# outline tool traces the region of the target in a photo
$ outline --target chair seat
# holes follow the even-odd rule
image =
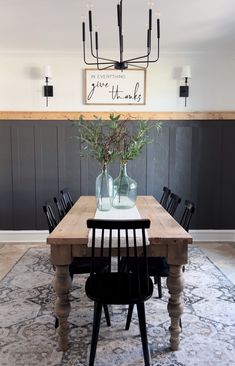
[[[165,258],[166,257],[149,257],[147,258],[148,264],[148,272],[149,276],[153,276],[168,277],[169,273],[169,266]],[[128,261],[129,265],[129,269],[130,271],[134,271],[134,258],[130,257]],[[124,272],[127,268],[127,263],[126,258],[122,258],[121,263]],[[140,262],[144,259],[138,257],[138,261]]]
[[[152,295],[153,291],[153,283],[150,277],[147,286],[141,283],[141,277],[139,282],[135,273],[118,273],[114,272],[109,274],[105,273],[102,273],[90,275],[86,282],[86,288],[85,288],[87,296],[92,300],[104,304],[112,304],[117,305],[134,304],[144,302],[149,299]]]
[[[169,273],[169,266],[165,258],[163,257],[148,257],[148,263],[149,275],[152,276],[168,277]]]
[[[72,262],[69,267],[70,274],[79,274],[90,273],[91,269],[91,257],[74,257]],[[103,258],[101,262],[100,258],[95,258],[94,265],[94,269],[95,273],[99,268],[100,271],[101,267],[104,272],[105,266],[109,264],[108,258]]]

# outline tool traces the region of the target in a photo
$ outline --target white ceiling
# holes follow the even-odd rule
[[[81,46],[81,16],[87,13],[86,0],[0,0],[0,52],[20,50],[27,51],[59,51],[77,52]],[[235,0],[153,0],[155,10],[159,10],[161,14],[161,50],[167,52],[212,52],[219,56],[224,53],[235,55]],[[146,49],[146,24],[148,20],[148,0],[123,0],[124,44],[125,49]],[[117,42],[116,0],[92,0],[93,6],[93,23],[99,25],[99,41],[100,49],[116,48]]]

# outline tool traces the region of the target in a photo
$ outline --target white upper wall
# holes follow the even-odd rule
[[[118,50],[117,0],[4,0],[0,0],[0,110],[20,110],[31,111],[46,110],[63,111],[115,110],[129,111],[133,109],[143,111],[235,111],[235,0],[153,0],[153,16],[158,9],[161,14],[160,62],[151,65],[147,71],[147,91],[146,106],[120,106],[100,105],[88,106],[83,104],[84,81],[83,72],[84,66],[81,54],[82,41],[81,32],[81,16],[87,14],[87,3],[93,3],[93,25],[99,25],[99,34],[100,56],[106,49],[107,57],[115,58]],[[124,55],[132,57],[131,53],[138,49],[137,56],[142,55],[146,47],[146,23],[148,23],[148,0],[123,0]],[[49,99],[49,107],[45,108],[45,99],[42,91],[44,83],[41,70],[47,64],[51,65],[53,75],[54,97]],[[182,66],[189,64],[192,69],[192,78],[189,82],[189,96],[186,109],[184,105],[184,98],[179,98],[180,75]],[[156,45],[156,19],[153,19],[152,48]],[[86,38],[88,41],[88,25],[86,21]]]
[[[146,105],[134,106],[87,105],[83,104],[84,81],[83,72],[85,66],[82,61],[81,55],[75,53],[23,52],[1,53],[0,83],[0,110],[5,111],[104,111],[208,111],[235,111],[235,57],[208,55],[207,53],[183,54],[169,53],[161,54],[159,62],[151,65],[147,71]],[[180,77],[182,65],[190,64],[192,71],[192,77],[189,81],[189,96],[186,109],[184,105],[184,98],[179,98],[179,86],[184,84]],[[54,97],[49,99],[49,107],[45,107],[45,99],[43,95],[44,80],[43,75],[43,67],[48,64],[52,67],[53,78],[51,82],[54,87]]]

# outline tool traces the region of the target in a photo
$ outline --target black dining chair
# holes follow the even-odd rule
[[[162,196],[160,200],[160,204],[165,208],[167,207],[168,200],[171,193],[171,191],[168,187],[164,186],[163,188],[163,192]]]
[[[177,209],[181,201],[181,198],[177,195],[173,193],[170,194],[170,199],[168,205],[167,204],[166,210],[173,216],[174,216]]]
[[[150,366],[150,357],[148,345],[145,314],[145,302],[152,296],[153,288],[153,284],[151,279],[148,274],[148,267],[145,229],[150,228],[150,220],[146,219],[132,220],[107,220],[89,219],[86,226],[92,230],[92,241],[91,245],[92,257],[92,265],[90,275],[87,280],[85,288],[87,296],[94,302],[94,316],[90,355],[89,366],[93,366],[94,364],[99,333],[102,306],[110,304],[117,305],[125,305],[136,304],[138,313],[139,322],[144,358],[145,366]],[[98,257],[102,261],[106,251],[109,258],[109,265],[105,269],[101,267],[97,272],[94,266],[94,260]],[[130,255],[135,271],[123,271],[122,264],[122,256],[126,257],[126,264],[128,269]],[[113,266],[113,256],[117,256],[117,262]],[[137,233],[138,228],[141,233],[140,239]],[[108,237],[105,236],[105,230],[108,230]],[[120,247],[123,240],[124,246]],[[124,238],[121,236],[124,231]],[[96,232],[100,229],[100,233]],[[116,252],[114,254],[113,248]]]
[[[169,266],[165,258],[166,257],[148,257],[148,265],[149,275],[154,277],[157,276],[161,279],[161,277],[168,277],[169,273]],[[186,200],[185,203],[185,208],[182,216],[179,223],[187,232],[189,230],[189,226],[193,215],[195,212],[195,206],[193,202]],[[126,328],[128,331],[130,324],[131,320],[133,311],[133,305],[132,305],[130,306],[129,306],[127,319]],[[159,298],[163,297],[162,296],[161,281],[160,283],[160,290],[158,285]],[[182,269],[184,273],[185,267],[183,265]],[[180,319],[180,326],[182,330],[182,324]]]
[[[73,279],[75,273],[76,274],[86,274],[90,273],[91,263],[91,258],[89,257],[74,257],[71,264],[69,266],[69,271],[71,279]],[[57,224],[53,210],[51,206],[50,201],[47,201],[43,207],[43,211],[45,214],[48,226],[49,233],[51,233],[56,227],[58,223]],[[104,306],[104,310],[107,324],[109,326],[111,325],[109,313],[108,308],[107,306]],[[58,320],[56,316],[55,327],[56,329],[59,325]],[[99,262],[97,262],[95,266],[99,266]],[[107,260],[104,262],[104,266],[106,264]]]

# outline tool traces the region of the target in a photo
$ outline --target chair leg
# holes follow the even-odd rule
[[[59,320],[55,314],[55,325],[54,326],[56,330],[59,326]]]
[[[129,330],[130,325],[132,317],[133,310],[134,306],[134,304],[130,304],[128,309],[128,313],[127,318],[125,330]]]
[[[99,333],[100,324],[102,309],[102,304],[97,302],[95,302],[94,305],[94,310],[93,327],[91,344],[90,357],[89,362],[89,366],[93,366],[94,364],[96,352],[97,345]]]
[[[145,307],[144,303],[141,303],[137,304],[137,307],[139,322],[140,331],[142,343],[144,358],[145,366],[150,366],[150,354],[148,344],[147,333],[146,324],[145,311]]]
[[[106,320],[107,326],[111,326],[110,318],[109,313],[108,307],[107,304],[103,304],[104,311]]]
[[[181,329],[181,333],[182,331],[182,321],[180,317],[179,321],[179,325]]]
[[[162,292],[161,277],[159,276],[154,276],[154,283],[157,284],[158,290],[159,298],[162,298]]]
[[[70,266],[69,268],[70,275],[72,282],[73,280],[74,274],[72,269],[71,268]]]

